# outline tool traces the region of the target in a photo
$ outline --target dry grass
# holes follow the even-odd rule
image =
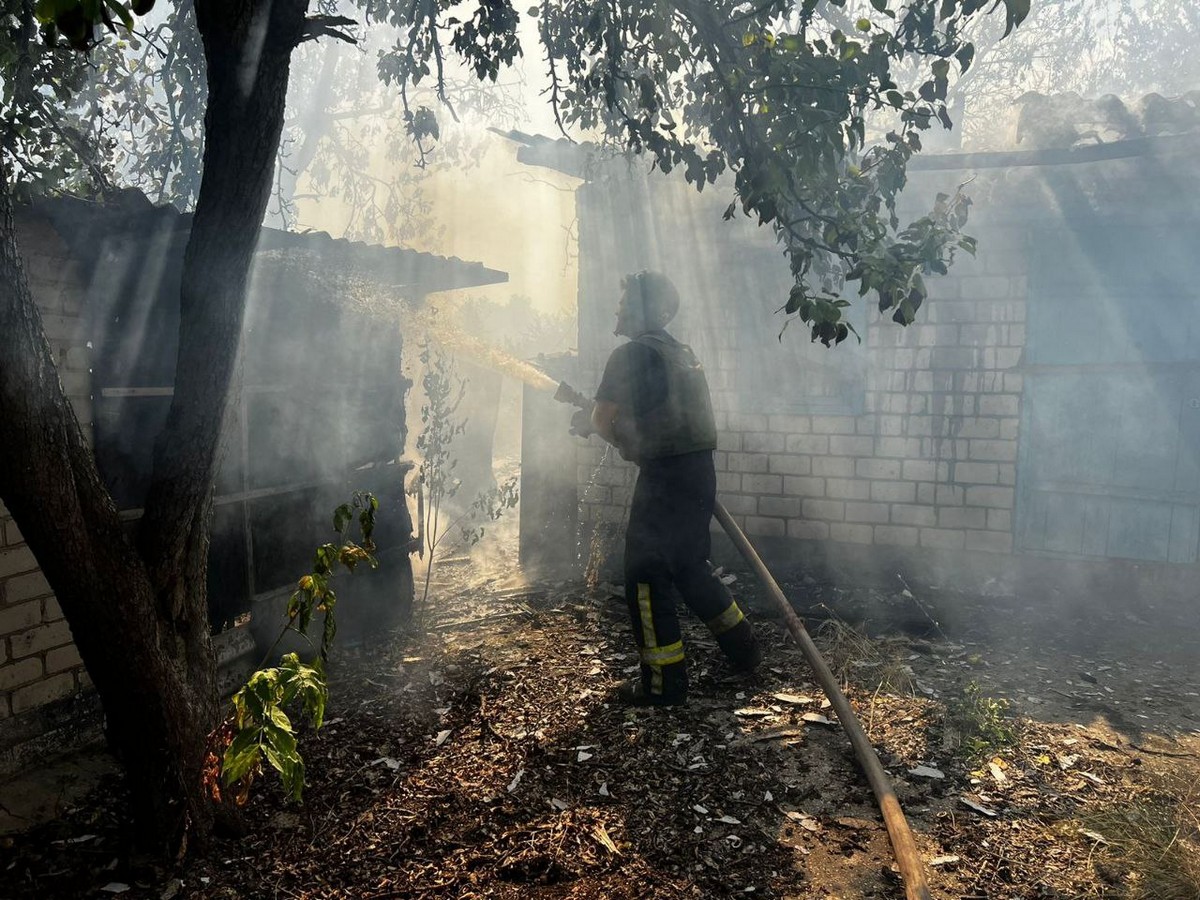
[[[892,642],[875,640],[830,612],[832,616],[823,622],[814,634],[814,638],[831,670],[843,684],[869,685],[872,690],[912,696],[915,686],[911,668],[905,664]]]
[[[1128,803],[1100,810],[1084,818],[1082,828],[1101,839],[1101,861],[1113,863],[1126,870],[1123,887],[1129,900],[1200,900],[1200,788],[1194,771],[1173,770],[1156,776],[1151,790],[1131,797]]]

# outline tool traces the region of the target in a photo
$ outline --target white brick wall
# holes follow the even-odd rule
[[[929,280],[932,295],[916,324],[905,329],[885,320],[870,323],[865,334],[868,365],[863,415],[744,414],[726,393],[715,394],[721,429],[717,484],[722,501],[750,535],[1011,554],[1022,380],[1012,369],[1023,359],[1027,283],[1023,234],[1012,229],[980,234],[980,258],[960,258],[949,276]],[[626,511],[614,502],[605,502],[601,514],[606,521],[622,522]],[[723,352],[718,367],[736,366],[735,354]],[[593,365],[588,347],[583,335],[584,366]],[[621,463],[621,478],[631,477],[630,467]]]
[[[72,695],[88,683],[65,618],[33,554],[7,510],[0,503],[0,719],[26,712],[46,703]],[[16,226],[31,290],[42,312],[44,324],[64,388],[89,441],[92,433],[90,362],[82,315],[84,290],[76,264],[71,261],[59,236],[44,222],[21,217]]]

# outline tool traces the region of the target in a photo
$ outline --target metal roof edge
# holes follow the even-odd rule
[[[508,272],[490,268],[477,261],[470,261],[402,247],[374,244],[343,238],[336,238],[324,231],[294,232],[263,225],[260,231],[259,243],[255,253],[293,249],[320,252],[331,250],[350,259],[356,257],[369,268],[387,268],[387,263],[399,262],[405,266],[441,266],[448,270],[422,282],[423,293],[428,293],[508,282]]]
[[[1189,132],[1181,134],[1149,136],[1069,148],[1048,148],[1025,150],[993,151],[947,154],[918,154],[907,164],[910,171],[925,171],[1036,167],[1070,165],[1161,155],[1200,147],[1200,132]]]
[[[381,283],[408,283],[408,277],[398,280],[387,271],[422,269],[424,277],[417,286],[421,294],[504,283],[510,279],[507,272],[487,267],[481,263],[400,247],[381,245],[333,237],[326,232],[294,232],[261,225],[256,253],[276,250],[305,250],[319,253],[330,250],[346,262],[358,262]],[[97,229],[103,229],[103,237],[154,235],[171,239],[185,239],[190,232],[193,215],[168,205],[157,205],[135,188],[117,192],[108,200],[95,200],[69,195],[38,196],[25,206],[36,215],[44,216],[77,255],[84,258],[95,255],[104,242],[96,239]]]
[[[1069,148],[1047,148],[1024,150],[983,151],[959,153],[918,153],[908,163],[908,171],[915,172],[1072,165],[1159,155],[1200,149],[1200,132],[1192,131],[1179,134],[1146,136]],[[548,158],[551,152],[573,152],[581,157],[594,151],[593,145],[511,130],[492,129],[496,134],[521,145],[517,159],[526,164],[547,168],[579,177],[586,160],[556,162]]]

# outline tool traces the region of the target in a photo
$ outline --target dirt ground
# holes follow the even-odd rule
[[[247,806],[248,836],[223,842],[182,872],[130,871],[121,847],[122,794],[115,775],[53,823],[4,841],[0,856],[0,897],[250,898],[673,898],[677,897],[888,898],[903,896],[882,823],[846,739],[794,644],[740,573],[733,587],[751,606],[768,658],[755,677],[734,677],[696,622],[686,627],[693,695],[687,708],[630,711],[607,701],[608,692],[637,667],[622,600],[578,582],[528,585],[510,569],[455,560],[443,565],[432,590],[422,633],[343,650],[335,662],[328,725],[302,738],[309,782],[303,805],[289,804],[269,778],[258,784]],[[944,634],[920,599],[898,585],[894,596],[821,584],[802,574],[786,584],[847,691],[900,794],[938,898],[1197,898],[1200,875],[1196,784],[1200,775],[1200,675],[1189,617],[1152,622],[1134,615],[1064,621],[1044,605],[1025,607],[984,598],[952,598],[964,611],[954,632]],[[858,614],[892,606],[905,628]]]

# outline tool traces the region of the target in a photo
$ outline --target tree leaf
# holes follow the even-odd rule
[[[226,786],[233,784],[250,772],[258,762],[260,754],[260,743],[261,729],[256,727],[246,729],[236,734],[233,740],[224,752],[222,759],[222,778]]]

